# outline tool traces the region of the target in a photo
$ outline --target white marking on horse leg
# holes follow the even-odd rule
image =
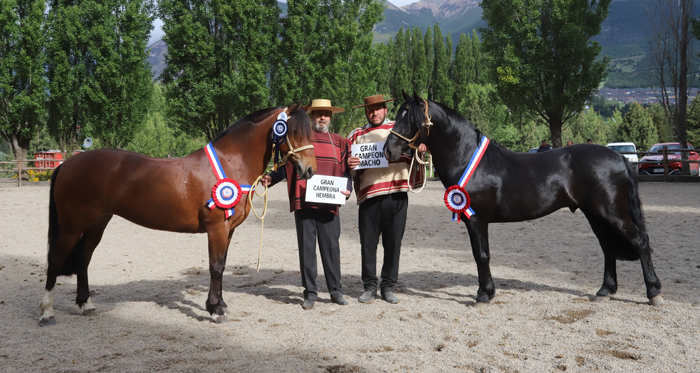
[[[658,295],[650,299],[650,304],[656,306],[661,306],[659,305],[663,304],[663,298],[661,294]]]
[[[45,291],[44,297],[40,303],[40,308],[43,312],[41,318],[40,316],[40,321],[49,319],[55,316],[53,307],[54,301],[54,289]]]
[[[96,307],[92,302],[89,296],[87,300],[80,308],[81,313],[85,313],[87,312],[96,310]]]

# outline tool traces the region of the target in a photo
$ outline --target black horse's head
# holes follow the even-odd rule
[[[426,111],[427,102],[414,92],[412,97],[405,92],[402,93],[405,101],[399,108],[392,133],[388,137],[384,147],[384,151],[386,158],[390,161],[397,161],[402,153],[406,152],[410,147],[416,147],[425,141],[427,130],[423,125],[429,121],[429,117]]]

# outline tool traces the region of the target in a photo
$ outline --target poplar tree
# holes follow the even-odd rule
[[[45,108],[46,95],[43,64],[45,40],[43,30],[45,3],[40,0],[2,0],[0,4],[0,136],[8,142],[17,160],[26,159],[31,141],[43,125],[46,113]]]
[[[412,91],[417,91],[420,95],[427,87],[428,72],[426,62],[425,50],[422,32],[419,27],[414,27],[412,31],[411,46],[411,63],[410,65],[412,69]]]
[[[50,96],[48,102],[48,127],[53,137],[64,150],[78,149],[81,137],[95,136],[101,146],[124,147],[132,140],[139,128],[143,126],[152,92],[152,85],[147,57],[146,44],[152,27],[153,15],[153,2],[149,0],[112,0],[106,1],[84,0],[55,0],[50,3],[47,25],[46,71]]]
[[[499,94],[510,108],[521,111],[533,120],[548,123],[553,147],[559,147],[563,144],[561,138],[563,124],[578,114],[597,90],[600,83],[606,75],[606,68],[609,58],[597,58],[602,47],[590,39],[601,32],[601,25],[607,16],[611,0],[483,0],[481,4],[487,27],[481,29],[484,49],[493,57],[492,73],[496,80]]]
[[[426,66],[427,76],[426,83],[427,97],[432,99],[433,76],[435,55],[434,48],[434,43],[432,31],[430,26],[428,26],[425,34],[423,39],[425,51],[426,59]]]
[[[391,96],[397,98],[402,97],[402,91],[411,92],[411,72],[408,67],[409,55],[409,43],[404,32],[403,27],[401,27],[395,37],[394,49],[392,61],[392,84]]]
[[[655,126],[648,111],[638,103],[634,102],[631,106],[617,130],[617,141],[630,141],[634,143],[641,149],[648,149],[652,145],[658,141],[658,134]]]
[[[164,83],[168,119],[186,133],[196,136],[202,133],[210,140],[240,117],[270,105],[270,92],[267,80],[273,57],[279,55],[278,26],[279,8],[275,0],[213,0],[209,1],[159,0],[159,16],[163,21],[164,41],[168,44],[167,65],[160,77]]]
[[[452,83],[448,75],[451,60],[452,50],[451,48],[452,44],[448,37],[448,43],[447,45],[438,24],[436,24],[434,28],[434,47],[435,53],[433,81],[433,100],[444,104],[448,106],[452,106],[454,102],[452,94],[453,92]],[[449,45],[449,51],[447,48]]]

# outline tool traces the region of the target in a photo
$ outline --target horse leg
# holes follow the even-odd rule
[[[77,271],[77,290],[76,303],[80,308],[82,314],[86,315],[95,310],[96,308],[90,299],[90,295],[88,281],[88,267],[93,253],[95,249],[100,242],[106,227],[110,221],[113,215],[105,215],[96,220],[83,234],[76,245],[74,251],[82,256],[81,260],[79,261],[80,265]]]
[[[607,223],[600,218],[585,214],[594,233],[598,239],[604,254],[604,275],[603,284],[596,294],[596,301],[608,300],[610,296],[616,293],[618,287],[616,269],[616,257],[615,252],[616,248],[621,243],[613,229],[607,225]]]
[[[45,293],[39,307],[42,311],[42,315],[39,320],[40,325],[50,325],[55,324],[55,315],[53,307],[56,280],[59,275],[72,275],[71,270],[73,267],[73,263],[66,263],[74,248],[76,243],[80,237],[81,233],[77,232],[70,232],[64,228],[54,238],[50,238],[49,246],[47,276],[45,288]]]
[[[210,276],[210,288],[206,304],[206,309],[217,323],[222,322],[226,322],[225,313],[222,307],[222,280],[227,252],[228,246],[230,240],[228,239],[229,231],[228,225],[223,222],[207,228],[208,238],[209,264]]]
[[[479,286],[476,299],[475,307],[480,308],[489,304],[490,300],[494,298],[495,294],[495,289],[489,265],[490,259],[488,236],[488,223],[480,223],[474,215],[470,221],[465,218],[465,224],[468,230],[474,258],[477,266]]]

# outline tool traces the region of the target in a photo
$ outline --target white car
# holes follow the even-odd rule
[[[609,143],[605,146],[619,152],[637,152],[635,144],[631,142],[618,142],[614,143]],[[623,156],[627,158],[630,162],[638,162],[638,154],[623,154]]]

